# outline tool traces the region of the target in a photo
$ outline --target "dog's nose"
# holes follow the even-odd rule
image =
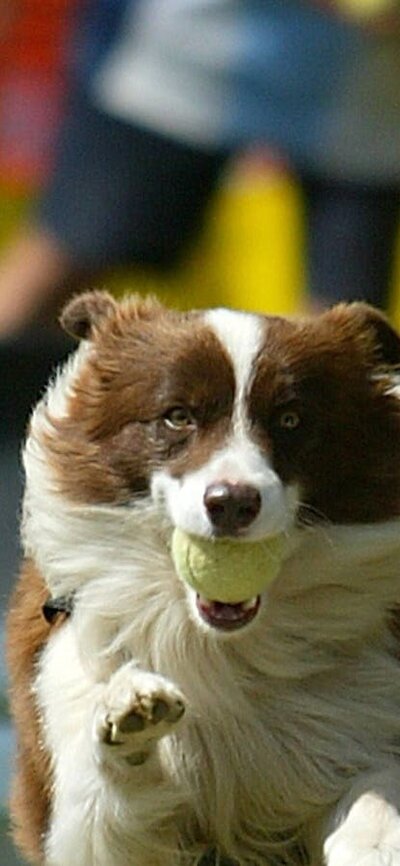
[[[234,534],[239,530],[248,527],[258,515],[261,507],[261,497],[259,491],[253,486],[237,483],[232,483],[224,481],[207,486],[204,496],[204,503],[212,525],[222,534]]]

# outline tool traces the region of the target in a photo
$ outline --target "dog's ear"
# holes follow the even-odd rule
[[[337,324],[364,343],[366,349],[372,352],[374,362],[378,365],[400,367],[400,337],[385,315],[380,311],[364,302],[355,302],[348,304],[339,304],[324,315],[334,317]]]
[[[364,320],[365,324],[373,333],[375,342],[375,348],[377,360],[383,362],[383,364],[396,367],[400,367],[400,337],[398,333],[384,314],[378,310],[366,304],[359,304],[360,309],[359,313]]]
[[[94,327],[99,324],[102,320],[112,315],[117,310],[117,303],[108,292],[93,290],[76,296],[67,303],[60,317],[60,323],[65,331],[78,340],[83,339],[89,339]]]
[[[76,296],[68,302],[60,316],[60,323],[64,330],[76,339],[90,339],[94,337],[95,331],[108,322],[112,322],[112,326],[119,331],[124,328],[124,324],[139,321],[152,320],[165,311],[165,307],[159,302],[157,298],[150,295],[144,297],[137,293],[129,294],[119,301],[115,300],[111,294],[105,291],[93,290]]]

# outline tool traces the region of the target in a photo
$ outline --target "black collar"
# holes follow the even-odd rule
[[[56,598],[48,597],[42,607],[42,612],[45,619],[49,624],[53,624],[60,613],[61,613],[68,617],[72,614],[74,603],[74,594],[72,593],[69,595]]]

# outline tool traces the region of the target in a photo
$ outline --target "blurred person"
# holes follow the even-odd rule
[[[250,145],[264,142],[284,156],[294,169],[303,192],[307,233],[308,289],[315,304],[359,297],[386,307],[399,212],[400,146],[400,51],[398,23],[389,30],[346,17],[346,0],[321,2],[238,0],[88,0],[86,15],[75,33],[73,95],[60,141],[53,173],[30,225],[24,230],[0,261],[0,335],[11,336],[45,309],[52,310],[82,277],[120,264],[138,264],[159,270],[173,268],[199,233],[207,206],[230,159]]]

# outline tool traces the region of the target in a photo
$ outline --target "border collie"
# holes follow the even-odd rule
[[[209,850],[217,863],[233,862],[239,866],[400,866],[400,668],[394,616],[400,597],[400,390],[395,371],[400,362],[400,339],[382,314],[363,304],[340,305],[316,317],[296,320],[219,309],[181,313],[133,296],[118,303],[105,292],[89,292],[70,301],[61,322],[81,342],[33,413],[24,451],[26,479],[22,527],[24,563],[8,616],[8,645],[12,706],[18,739],[18,759],[11,801],[16,841],[31,862],[48,866],[195,866]],[[283,533],[287,548],[277,577],[258,598],[227,605],[201,598],[177,577],[170,551],[171,534],[176,527],[201,538],[223,537],[244,544]]]

